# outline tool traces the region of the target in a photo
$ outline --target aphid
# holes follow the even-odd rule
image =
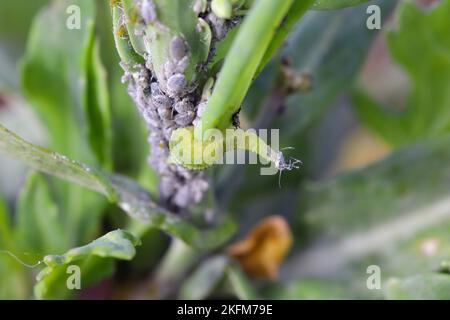
[[[172,58],[176,61],[179,61],[183,59],[187,54],[187,47],[184,39],[180,36],[175,36],[172,40],[170,44],[170,50]]]
[[[157,83],[152,83],[151,86],[151,98],[153,103],[157,109],[164,108],[171,108],[173,104],[173,100],[168,97],[161,92]]]
[[[161,95],[157,95],[153,96],[152,94],[152,101],[156,108],[160,109],[161,108],[171,108],[172,104],[173,104],[172,99],[162,94]]]
[[[233,114],[232,119],[232,123],[235,128],[240,128],[240,121],[239,114],[241,110],[241,107],[237,112]]]
[[[211,24],[214,35],[217,40],[221,40],[226,36],[227,32],[227,28],[224,20],[217,17],[214,13],[210,13],[207,17],[207,19],[210,23]]]
[[[175,195],[173,199],[174,204],[180,207],[184,208],[188,206],[191,202],[191,190],[189,186],[190,185],[185,185],[181,187]]]
[[[195,118],[195,114],[196,115],[194,111],[188,111],[188,112],[181,114],[177,114],[174,118],[175,123],[183,127],[190,125]]]
[[[170,77],[167,82],[167,88],[170,94],[174,96],[179,96],[185,94],[187,91],[187,83],[186,79],[184,75],[180,73],[179,73]]]
[[[174,106],[174,110],[179,113],[182,114],[192,111],[192,113],[195,109],[194,105],[193,104],[190,100],[185,98],[185,99],[182,100],[175,103]]]
[[[177,181],[171,177],[163,176],[162,178],[161,176],[159,188],[160,192],[164,197],[168,197],[174,194],[179,187],[179,183],[177,183]]]
[[[158,113],[153,110],[147,109],[143,112],[143,116],[147,124],[148,124],[154,127],[154,128],[158,128],[160,125],[160,119]]]
[[[157,17],[156,7],[152,0],[143,0],[141,6],[141,15],[143,18],[146,24],[149,24],[156,21]]]
[[[178,73],[180,73],[180,74],[184,72],[188,66],[189,62],[189,60],[188,56],[184,56],[181,60],[177,61],[166,61],[164,64],[164,74],[167,79],[174,75]]]
[[[192,179],[189,184],[191,187],[192,194],[191,196],[194,203],[198,203],[201,201],[203,194],[207,189],[208,191],[209,186],[208,182],[202,179]]]
[[[172,112],[171,108],[169,108],[161,107],[157,109],[157,111],[162,120],[171,120],[172,118]]]

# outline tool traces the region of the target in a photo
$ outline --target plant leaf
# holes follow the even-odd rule
[[[30,103],[36,110],[43,120],[52,140],[51,144],[54,149],[67,155],[93,164],[95,159],[87,142],[87,122],[82,110],[81,98],[83,94],[82,84],[83,74],[81,67],[82,57],[84,53],[84,46],[92,36],[93,29],[90,27],[95,16],[95,3],[88,0],[82,0],[70,1],[65,0],[61,1],[54,1],[40,12],[33,22],[28,40],[26,52],[21,62],[21,80],[23,90]],[[65,10],[71,5],[77,5],[82,12],[80,30],[66,28],[66,20],[69,16]]]
[[[192,246],[203,249],[211,249],[221,245],[234,233],[235,225],[231,220],[225,220],[220,225],[204,230],[198,228],[189,222],[173,214],[155,202],[147,191],[130,179],[116,175],[109,175],[72,160],[57,153],[49,151],[25,141],[0,125],[0,152],[22,161],[32,168],[80,185],[84,187],[100,193],[107,197],[110,201],[116,203],[133,218],[139,219],[181,239]]]
[[[12,242],[12,231],[11,233],[12,228],[10,216],[5,202],[0,193],[0,248],[7,248]]]
[[[355,106],[364,122],[378,133],[389,139],[390,143],[401,144],[408,143],[429,137],[435,137],[447,133],[450,129],[450,112],[448,107],[450,103],[450,42],[447,35],[450,25],[448,17],[450,13],[450,0],[444,0],[428,11],[423,11],[417,6],[409,2],[403,2],[398,11],[398,29],[389,33],[387,39],[392,56],[405,70],[411,81],[411,89],[406,105],[400,113],[396,115],[385,111],[383,107],[370,98],[362,99],[358,95],[355,100]],[[396,132],[389,130],[389,136],[384,133],[385,127],[379,126],[381,122],[389,124],[389,127],[397,127]],[[416,64],[419,59],[422,63]]]
[[[99,42],[95,39],[94,25],[93,21],[89,21],[87,26],[88,30],[88,38],[83,49],[82,65],[83,77],[83,105],[87,123],[87,134],[90,145],[100,164],[109,169],[112,167],[112,142],[110,106],[106,72],[100,58]]]
[[[15,240],[21,251],[43,254],[49,252],[58,252],[67,248],[69,244],[67,236],[64,232],[62,220],[59,214],[59,209],[52,198],[49,187],[44,177],[37,173],[30,173],[22,189],[17,202],[16,224],[14,232]]]
[[[24,162],[31,167],[36,170],[44,172],[72,182],[101,193],[107,197],[111,201],[115,199],[116,195],[114,190],[108,183],[105,176],[91,168],[78,162],[71,160],[66,157],[59,154],[34,145],[24,140],[0,125],[0,152]]]
[[[180,294],[180,299],[199,300],[209,297],[220,281],[225,275],[226,268],[229,263],[229,259],[225,256],[219,255],[220,256],[215,256],[208,259],[199,266],[195,271],[183,284]]]
[[[48,255],[44,257],[44,262],[49,268],[53,268],[59,265],[69,264],[76,261],[84,259],[89,256],[94,255],[105,258],[106,257],[110,257],[123,260],[131,260],[134,256],[136,252],[134,247],[140,244],[140,241],[131,234],[122,230],[116,230],[108,233],[87,245],[72,249],[61,255]]]
[[[140,241],[128,232],[121,230],[116,230],[108,233],[85,246],[74,248],[61,255],[49,255],[45,256],[43,261],[47,266],[36,277],[37,282],[34,289],[35,294],[38,299],[51,299],[69,297],[73,296],[73,291],[68,288],[66,284],[69,276],[67,267],[70,265],[77,265],[80,269],[81,286],[85,286],[95,282],[111,274],[113,270],[112,258],[124,260],[131,260],[136,253],[135,246],[139,245]]]

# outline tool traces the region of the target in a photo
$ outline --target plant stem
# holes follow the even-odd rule
[[[212,128],[225,129],[230,126],[233,114],[237,112],[252,82],[256,72],[278,28],[294,0],[277,1],[271,0],[260,0],[255,3],[240,29],[227,56],[210,100],[195,131],[197,139],[204,139],[203,135],[207,130]]]

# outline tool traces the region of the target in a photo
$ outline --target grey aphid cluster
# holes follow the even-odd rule
[[[167,54],[157,66],[149,44],[162,33],[174,34],[158,17],[156,1],[148,0],[135,0],[134,4],[138,10],[138,20],[134,28],[135,35],[143,38],[146,48],[144,58],[145,62],[131,66],[123,60],[121,65],[125,71],[124,81],[128,82],[128,91],[146,122],[150,131],[148,139],[151,149],[149,164],[156,170],[160,177],[160,183],[159,187],[161,199],[174,210],[182,211],[189,206],[201,201],[204,193],[209,187],[208,179],[203,171],[192,171],[175,164],[169,162],[169,140],[173,131],[178,128],[194,125],[201,115],[207,102],[202,88],[199,87],[197,80],[187,80],[186,71],[190,64],[192,54],[189,50],[189,45],[182,34],[177,32],[171,37],[168,46]],[[198,0],[191,9],[199,16],[199,20],[207,22],[212,34],[209,51],[205,61],[199,63],[194,67],[197,73],[204,72],[206,66],[214,54],[214,43],[223,38],[230,25],[236,24],[218,18],[210,11],[208,1]],[[146,33],[150,25],[157,33]]]

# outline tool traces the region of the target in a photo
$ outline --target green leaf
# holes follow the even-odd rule
[[[426,274],[418,275],[404,279],[392,279],[388,282],[385,294],[388,299],[403,300],[450,300],[450,275],[446,274],[436,274]]]
[[[140,245],[140,241],[128,232],[121,230],[116,230],[110,232],[103,236],[84,246],[72,249],[61,255],[48,255],[44,257],[44,262],[47,266],[38,274],[36,278],[38,282],[35,287],[35,294],[37,298],[44,299],[61,298],[73,295],[66,286],[66,282],[69,276],[67,266],[76,264],[80,266],[80,274],[82,285],[87,285],[96,281],[110,274],[112,270],[111,260],[105,258],[112,258],[124,260],[131,260],[134,256],[136,252],[135,246]],[[104,258],[101,260],[95,258],[95,257]]]
[[[342,8],[352,6],[356,6],[370,1],[368,0],[315,0],[314,4],[312,5],[312,9],[319,10],[329,10]]]
[[[388,113],[373,100],[367,99],[356,99],[355,107],[357,108],[362,120],[378,133],[390,139],[389,141],[396,144],[410,143],[428,137],[435,137],[447,133],[450,129],[450,112],[448,107],[450,102],[450,42],[448,38],[450,6],[450,0],[444,0],[428,11],[423,11],[417,6],[409,2],[403,2],[398,11],[398,29],[389,33],[387,38],[392,57],[403,67],[410,79],[411,85],[410,93],[403,111],[396,115]],[[382,121],[398,127],[397,133],[387,136],[383,133],[384,127],[379,126]]]
[[[155,202],[147,191],[135,182],[122,176],[106,174],[54,152],[49,151],[25,141],[0,125],[0,152],[20,160],[35,169],[74,183],[102,194],[112,202],[116,203],[133,218],[138,219],[150,224],[154,227],[160,229],[181,239],[192,246],[202,249],[213,249],[224,243],[235,232],[235,224],[230,220],[225,220],[220,224],[211,228],[201,229],[191,223],[172,213]]]
[[[107,197],[112,201],[116,198],[115,190],[108,184],[106,177],[95,170],[87,166],[59,154],[34,145],[24,140],[0,125],[0,152],[13,157],[25,163],[36,170],[44,172],[72,182],[101,193]]]
[[[40,278],[34,287],[34,294],[37,299],[59,299],[57,300],[74,298],[75,295],[79,293],[79,290],[69,290],[67,284],[68,279],[71,275],[67,265],[62,265],[51,268],[47,268],[42,271],[38,275]],[[70,265],[80,267],[81,285],[81,289],[86,288],[110,276],[114,273],[114,260],[111,258],[102,258],[95,256],[91,256],[76,263]]]
[[[81,286],[86,286],[95,282],[113,273],[113,266],[111,258],[126,260],[131,260],[134,256],[136,252],[135,246],[140,245],[140,241],[131,234],[122,230],[115,230],[84,246],[72,249],[61,255],[48,255],[44,257],[44,263],[48,266],[37,275],[37,283],[34,290],[35,294],[38,299],[49,299],[70,297],[75,293],[67,288],[66,282],[69,276],[67,267],[70,265],[76,265],[80,267]]]
[[[211,258],[210,258],[201,264],[190,277],[186,279],[181,290],[180,295],[180,299],[199,300],[209,297],[220,281],[225,275],[226,269],[229,263],[229,259],[225,256],[216,256]]]
[[[30,252],[43,255],[48,252],[60,252],[68,247],[68,238],[64,232],[62,220],[59,214],[59,210],[53,199],[47,182],[41,174],[35,173],[31,173],[28,177],[19,196],[17,204],[16,225],[14,234],[16,243],[21,251]]]
[[[16,261],[10,254],[14,251],[15,246],[13,236],[13,230],[7,206],[0,194],[0,284],[0,299],[26,299],[28,296],[26,279],[23,266]]]
[[[232,293],[238,298],[242,300],[253,300],[258,298],[258,295],[249,280],[237,264],[232,264],[228,266],[227,273],[227,279]]]
[[[116,230],[110,232],[87,245],[72,249],[62,255],[48,255],[44,257],[44,262],[49,268],[53,268],[59,265],[69,264],[86,258],[89,256],[94,255],[101,257],[111,257],[123,260],[131,260],[134,256],[136,252],[134,247],[140,244],[140,241],[131,234],[122,230]]]
[[[400,115],[388,109],[388,107],[382,106],[368,94],[361,89],[355,89],[352,94],[352,101],[359,119],[371,129],[380,135],[384,140],[396,145],[400,144],[403,141],[407,140],[407,136],[403,131],[399,120]]]
[[[107,96],[105,92],[105,84],[95,47],[93,22],[96,15],[96,3],[89,0],[61,0],[52,2],[40,12],[34,20],[28,40],[25,54],[21,62],[21,80],[24,93],[43,121],[48,131],[51,148],[78,160],[94,165],[108,167],[110,162],[109,130]],[[77,186],[55,181],[55,197],[58,201],[60,210],[64,215],[64,227],[71,246],[88,241],[97,233],[100,221],[106,202],[100,197]],[[77,13],[66,12],[71,5],[79,6],[80,29],[70,29],[66,23],[73,22]],[[92,182],[89,177],[84,183]],[[99,187],[94,180],[95,187]]]
[[[106,71],[101,61],[100,57],[99,42],[95,39],[94,24],[91,20],[87,27],[89,36],[83,50],[84,55],[82,61],[83,73],[83,105],[87,123],[87,134],[90,145],[100,164],[109,169],[112,167],[112,147],[111,120],[108,88]]]
[[[8,248],[12,243],[12,227],[9,213],[7,209],[7,205],[0,194],[0,248]]]
[[[81,97],[84,96],[82,85],[83,78],[82,63],[82,58],[84,54],[84,46],[92,36],[93,29],[90,27],[95,16],[95,3],[88,0],[81,0],[71,1],[66,0],[62,1],[54,1],[40,12],[33,22],[28,40],[26,52],[21,62],[21,77],[22,87],[25,95],[43,120],[52,140],[51,145],[54,149],[67,155],[92,164],[95,160],[87,141],[87,126],[86,117],[83,112]],[[80,7],[81,13],[81,29],[68,29],[65,24],[69,16],[66,12],[68,5],[76,5]]]

